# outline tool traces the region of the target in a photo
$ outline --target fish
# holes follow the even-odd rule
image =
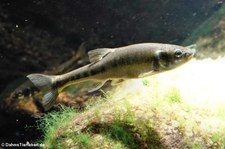
[[[112,80],[112,84],[116,84],[128,79],[136,79],[146,77],[170,70],[171,70],[184,64],[190,60],[193,57],[194,53],[191,49],[177,45],[160,43],[139,43],[135,44],[116,48],[101,48],[92,50],[88,52],[90,63],[82,67],[69,72],[64,74],[58,75],[32,74],[27,76],[30,80],[37,88],[43,92],[42,103],[45,110],[49,110],[53,106],[58,95],[65,87],[82,82],[93,80],[100,82],[98,87],[90,91],[95,91],[101,88],[106,81]]]
[[[79,47],[77,50],[77,51],[70,59],[63,63],[56,67],[58,68],[52,68],[41,73],[50,74],[59,74],[67,72],[79,67],[83,65],[88,63],[88,59],[85,53],[86,49],[86,44],[84,41]],[[23,83],[16,88],[10,95],[11,98],[14,99],[23,99],[27,97],[33,98],[34,99],[37,94],[41,92],[40,91],[28,78],[24,79],[21,78],[17,80],[23,80]]]

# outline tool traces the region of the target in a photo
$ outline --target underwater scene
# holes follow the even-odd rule
[[[62,1],[46,0],[1,0],[0,5],[0,149],[11,148],[81,149],[225,149],[225,1],[221,0],[101,0],[96,1],[84,0],[66,0]]]

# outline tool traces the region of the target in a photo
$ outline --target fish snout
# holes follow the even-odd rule
[[[194,52],[187,52],[186,54],[185,52],[185,57],[189,60],[194,56]]]
[[[187,48],[188,49],[187,56],[191,58],[195,56],[197,50],[196,45],[191,45],[185,48]]]

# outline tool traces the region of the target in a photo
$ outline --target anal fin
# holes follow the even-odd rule
[[[157,73],[157,71],[153,70],[145,73],[141,73],[138,77],[139,78],[147,77],[153,75]]]

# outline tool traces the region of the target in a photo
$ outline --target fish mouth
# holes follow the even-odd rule
[[[189,60],[193,58],[194,54],[195,53],[186,53],[187,60]]]

